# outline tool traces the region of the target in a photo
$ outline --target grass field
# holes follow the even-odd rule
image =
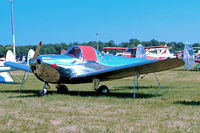
[[[107,96],[99,96],[92,90],[92,84],[68,85],[70,91],[69,94],[56,94],[56,90],[54,85],[52,85],[48,95],[41,97],[37,96],[38,91],[42,89],[43,83],[38,80],[32,75],[29,76],[24,88],[25,88],[23,92],[19,93],[18,90],[20,86],[19,84],[0,84],[0,132],[83,132],[160,132],[200,132],[200,71],[183,71],[181,67],[179,69],[156,73],[161,83],[162,87],[161,90],[158,86],[153,74],[149,74],[143,79],[139,81],[139,90],[136,90],[136,99],[133,99],[133,77],[124,79],[100,83],[107,85],[110,89],[110,94]],[[22,77],[19,73],[17,76]]]

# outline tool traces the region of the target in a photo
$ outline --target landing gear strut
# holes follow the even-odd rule
[[[38,96],[43,96],[47,94],[47,91],[46,87],[47,85],[49,89],[50,87],[48,83],[45,83],[43,87],[43,90],[39,91]]]
[[[29,74],[29,71],[25,71],[24,76],[22,80],[21,86],[19,90],[20,93],[22,89],[23,89],[24,85],[24,84]]]
[[[99,94],[101,95],[105,95],[109,94],[109,90],[107,86],[103,85],[99,87],[100,81],[99,79],[93,79],[94,90]]]
[[[139,74],[135,72],[134,75],[134,89],[133,98],[135,98],[135,94],[136,82],[137,80],[137,90],[138,88],[138,79],[140,75]],[[163,88],[162,87],[155,73],[154,74],[155,78],[159,86],[159,88]],[[141,76],[141,80],[144,76],[148,75],[146,74],[142,77]]]
[[[57,85],[56,89],[57,87],[57,93],[62,94],[67,94],[68,93],[68,89],[67,86],[63,85],[59,85],[61,84]]]

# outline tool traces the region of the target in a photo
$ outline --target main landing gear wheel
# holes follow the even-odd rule
[[[68,93],[68,89],[67,86],[63,85],[59,85],[55,88],[57,88],[57,93],[62,94],[67,94]]]
[[[101,86],[97,89],[97,92],[102,95],[108,95],[109,94],[109,90],[107,86],[103,85]]]

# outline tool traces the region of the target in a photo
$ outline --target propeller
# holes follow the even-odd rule
[[[35,53],[33,57],[32,61],[35,61],[37,57],[39,54],[42,43],[43,42],[40,42],[36,49]]]
[[[43,42],[40,42],[36,49],[35,53],[31,61],[29,62],[30,66],[36,66],[36,65],[35,61],[39,54],[42,43]]]
[[[28,57],[29,58],[31,58],[32,55],[33,59],[32,57],[32,61],[29,62],[29,59],[27,61],[27,63],[29,63],[28,65],[32,66],[36,66],[36,63],[34,62],[38,56],[39,54],[42,43],[43,42],[40,42],[36,49],[35,54],[34,52],[31,48],[31,50],[29,50]],[[26,81],[29,74],[30,70],[31,72],[31,66],[29,70],[29,71],[25,71],[24,76],[22,80],[21,86],[19,90],[19,92],[23,89],[25,81]]]

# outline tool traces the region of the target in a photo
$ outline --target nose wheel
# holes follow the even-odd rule
[[[45,96],[47,94],[47,90],[46,89],[42,89],[44,90],[39,91],[38,96]]]
[[[57,88],[57,93],[62,94],[67,94],[68,93],[68,89],[67,86],[63,85],[59,85],[55,88]]]
[[[43,90],[39,91],[38,96],[45,96],[47,93],[46,85],[49,89],[50,87],[48,83],[45,83],[43,87]]]

